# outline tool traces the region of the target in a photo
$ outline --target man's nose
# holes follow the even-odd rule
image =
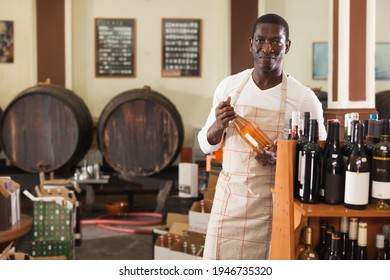
[[[264,53],[266,53],[271,52],[272,48],[270,42],[267,40],[266,39],[261,49]]]

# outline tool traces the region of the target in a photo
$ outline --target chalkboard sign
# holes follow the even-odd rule
[[[117,19],[97,18],[95,21],[95,44],[96,48],[95,53],[96,58],[95,67],[95,73],[96,77],[135,77],[135,19]]]
[[[201,19],[162,19],[162,77],[201,77]]]

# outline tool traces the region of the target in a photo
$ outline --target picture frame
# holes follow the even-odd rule
[[[136,76],[136,20],[133,18],[95,18],[95,77],[126,78],[131,78]]]
[[[390,80],[390,43],[388,42],[378,42],[376,43],[375,54],[375,79],[378,80]]]
[[[199,19],[162,18],[162,68],[161,73],[162,77],[201,77],[202,35],[202,20]]]
[[[0,63],[14,63],[14,21],[8,20],[0,20]]]
[[[315,80],[327,80],[328,78],[328,43],[326,42],[313,42],[313,50],[312,71],[312,79]]]

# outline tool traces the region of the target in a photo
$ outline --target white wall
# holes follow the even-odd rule
[[[325,80],[312,80],[312,59],[313,55],[312,46],[313,42],[328,42],[329,34],[329,0],[266,0],[260,0],[263,4],[259,6],[260,10],[260,14],[271,13],[276,13],[284,17],[289,24],[290,32],[290,38],[292,42],[291,48],[285,59],[285,70],[291,75],[307,86],[311,87],[320,88],[326,92],[328,88],[328,82]]]
[[[16,0],[10,1],[4,0],[0,0],[0,20],[9,20],[14,22],[14,63],[0,63],[0,105],[3,110],[14,97],[20,92],[36,83],[36,58],[35,21],[35,0]]]
[[[126,90],[141,88],[145,85],[149,85],[154,90],[164,95],[172,101],[177,108],[183,119],[185,133],[184,146],[192,146],[193,128],[203,126],[210,109],[213,93],[220,80],[230,72],[229,47],[230,42],[229,9],[228,0],[196,0],[110,0],[78,0],[72,2],[73,8],[73,90],[84,98],[90,109],[93,116],[98,117],[106,104],[116,95]],[[119,78],[95,78],[94,65],[94,19],[99,17],[112,18],[136,18],[136,77],[127,79]],[[202,18],[202,72],[200,78],[183,78],[161,77],[161,18]]]

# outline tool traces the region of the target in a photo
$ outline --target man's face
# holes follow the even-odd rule
[[[290,40],[287,40],[283,27],[279,25],[275,24],[263,24],[265,23],[257,25],[256,30],[253,37],[249,39],[249,46],[253,56],[254,62],[254,67],[258,70],[265,72],[270,72],[278,69],[282,67],[284,55],[288,53],[290,46]]]

